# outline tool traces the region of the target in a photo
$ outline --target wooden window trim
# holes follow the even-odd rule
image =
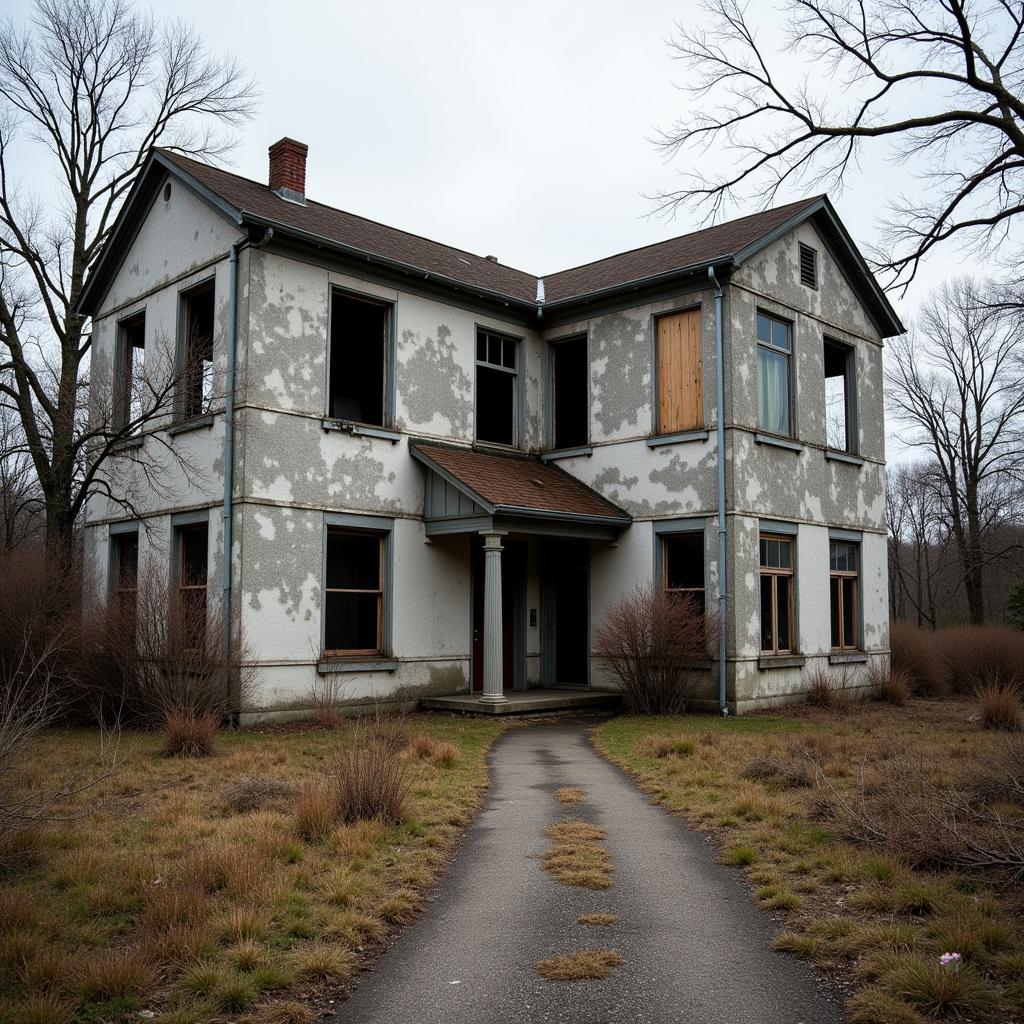
[[[655,436],[705,429],[703,382],[704,378],[703,355],[703,330],[702,309],[700,305],[658,314],[654,318],[654,359],[656,371],[656,384],[654,398]],[[679,321],[686,318],[690,336],[696,343],[695,358],[688,364],[694,373],[692,381],[679,380],[673,381],[667,370],[668,361],[663,346],[668,344],[663,335],[663,329],[672,321]],[[680,408],[673,410],[669,408],[669,388],[674,383]],[[688,398],[690,408],[682,407]]]
[[[859,601],[860,553],[858,544],[853,546],[856,569],[852,571],[846,570],[830,570],[830,602],[832,594],[832,580],[839,580],[838,595],[838,605],[839,645],[830,647],[832,651],[841,652],[856,651],[860,650]],[[852,644],[845,635],[845,588],[843,584],[843,580],[853,580],[855,584],[852,588],[853,602],[853,626],[855,635]]]
[[[110,589],[114,599],[116,607],[123,613],[126,607],[130,607],[133,620],[137,605],[138,581],[138,534],[127,532],[116,534],[112,537],[114,555],[113,560],[113,582]],[[126,542],[134,540],[136,547],[136,558],[134,574],[130,586],[124,583],[125,575],[123,571],[124,547]]]
[[[661,563],[662,589],[667,594],[701,595],[702,599],[706,602],[706,587],[670,587],[668,582],[669,576],[668,542],[676,535],[670,534],[663,534],[659,537],[661,545]],[[702,566],[702,571],[706,568]]]
[[[523,384],[520,373],[523,364],[522,345],[522,338],[478,325],[474,335],[474,441],[484,445],[494,445],[503,449],[515,449],[520,447],[523,435]],[[513,407],[512,442],[508,444],[479,437],[479,404],[480,394],[479,371],[481,367],[490,371],[501,372],[511,376],[513,380],[512,409]],[[479,358],[478,348],[481,337],[501,339],[503,347],[505,342],[513,342],[514,361],[515,365],[511,367]]]
[[[794,321],[759,307],[755,312],[755,338],[757,349],[763,349],[776,355],[785,356],[787,368],[787,384],[786,395],[789,429],[787,434],[777,434],[762,425],[760,421],[760,409],[758,409],[758,430],[771,435],[792,439],[796,438],[796,431],[794,403],[793,357],[794,353]],[[770,321],[783,324],[787,327],[789,344],[786,351],[756,337],[757,332],[756,317],[761,315]],[[755,378],[755,390],[760,387]],[[759,366],[755,365],[755,370],[759,371]]]
[[[324,657],[331,658],[361,656],[381,656],[384,652],[384,622],[385,534],[374,531],[347,529],[343,527],[328,526],[327,534],[342,534],[362,537],[373,536],[378,544],[378,587],[374,589],[328,587],[326,568],[325,564],[324,589],[325,596],[330,593],[377,594],[377,644],[375,648],[325,648]]]
[[[788,577],[792,581],[795,576],[793,565],[793,537],[779,534],[761,533],[759,537],[759,549],[761,540],[783,541],[789,546],[791,564],[788,568],[760,566],[760,577],[768,576],[772,579],[771,588],[771,600],[772,612],[771,633],[773,645],[771,648],[761,648],[761,653],[771,655],[787,655],[795,653],[794,634],[794,587],[791,581],[788,591],[788,645],[784,647],[777,647],[778,635],[778,577]]]

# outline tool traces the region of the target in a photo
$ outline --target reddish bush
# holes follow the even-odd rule
[[[1024,729],[1024,713],[1018,691],[994,679],[978,687],[977,694],[982,724],[985,728],[1013,732],[1018,732]]]
[[[620,683],[628,710],[637,714],[679,714],[686,710],[694,685],[709,672],[706,662],[717,641],[718,618],[704,614],[692,598],[672,596],[653,586],[641,586],[621,598],[610,610],[594,634],[593,649]]]
[[[913,687],[911,678],[905,670],[876,661],[869,667],[867,674],[867,684],[871,700],[899,707],[904,706],[913,694]]]
[[[943,694],[947,688],[947,672],[941,655],[936,633],[926,631],[907,623],[892,623],[890,632],[891,668],[893,672],[901,672],[908,676],[913,695],[923,697],[934,697]]]
[[[197,713],[193,711],[175,710],[167,715],[164,731],[164,753],[168,756],[200,757],[211,755],[214,751],[214,744],[219,725],[219,717],[211,713]]]
[[[982,685],[995,680],[1020,692],[1024,687],[1024,633],[1009,627],[979,626],[964,626],[939,631],[935,636],[941,652],[942,661],[951,687],[956,693],[973,693]]]

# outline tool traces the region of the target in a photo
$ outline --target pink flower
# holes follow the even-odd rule
[[[941,955],[939,959],[941,965],[946,966],[959,964],[963,958],[959,952],[949,952]]]

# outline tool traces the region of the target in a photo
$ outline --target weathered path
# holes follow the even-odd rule
[[[492,753],[492,785],[487,801],[429,908],[417,923],[396,942],[337,1015],[337,1024],[492,1024],[546,1022],[736,1024],[834,1024],[843,1018],[804,964],[771,950],[772,922],[751,903],[738,872],[715,863],[710,843],[650,802],[623,774],[596,754],[579,722],[514,729],[499,740]],[[544,826],[569,815],[582,817],[607,830],[606,844],[614,859],[614,888],[601,893],[559,885],[543,870]],[[585,948],[616,948],[626,961],[604,981],[548,982],[536,975],[535,961]],[[583,787],[587,802],[564,809],[551,794],[565,784]],[[600,911],[616,914],[619,922],[607,928],[588,928],[575,923],[579,914]]]

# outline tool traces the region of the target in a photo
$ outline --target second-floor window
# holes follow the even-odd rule
[[[657,320],[657,433],[668,434],[703,427],[701,312],[699,308],[661,316]]]
[[[334,292],[331,296],[328,413],[330,417],[373,426],[386,427],[387,407],[387,363],[391,308],[388,304],[354,297],[341,292]]]
[[[552,444],[555,449],[564,449],[585,446],[589,441],[589,373],[587,336],[582,335],[553,343],[551,351],[552,392]]]
[[[183,333],[182,356],[183,395],[182,414],[187,419],[204,415],[210,411],[213,383],[213,340],[215,324],[215,286],[212,280],[183,293],[181,298]]]
[[[142,379],[145,356],[145,313],[141,312],[119,323],[116,356],[116,368],[114,384],[114,425],[116,429],[130,429],[133,433],[139,429],[139,420],[142,414]]]
[[[515,447],[518,442],[519,370],[519,343],[517,339],[479,328],[476,341],[476,440]]]
[[[788,322],[758,311],[757,318],[758,423],[760,430],[787,437],[792,435],[791,393],[792,325]]]
[[[826,338],[824,344],[825,405],[826,423],[826,444],[829,449],[850,453],[855,451],[855,426],[853,420],[853,371],[854,349]]]

